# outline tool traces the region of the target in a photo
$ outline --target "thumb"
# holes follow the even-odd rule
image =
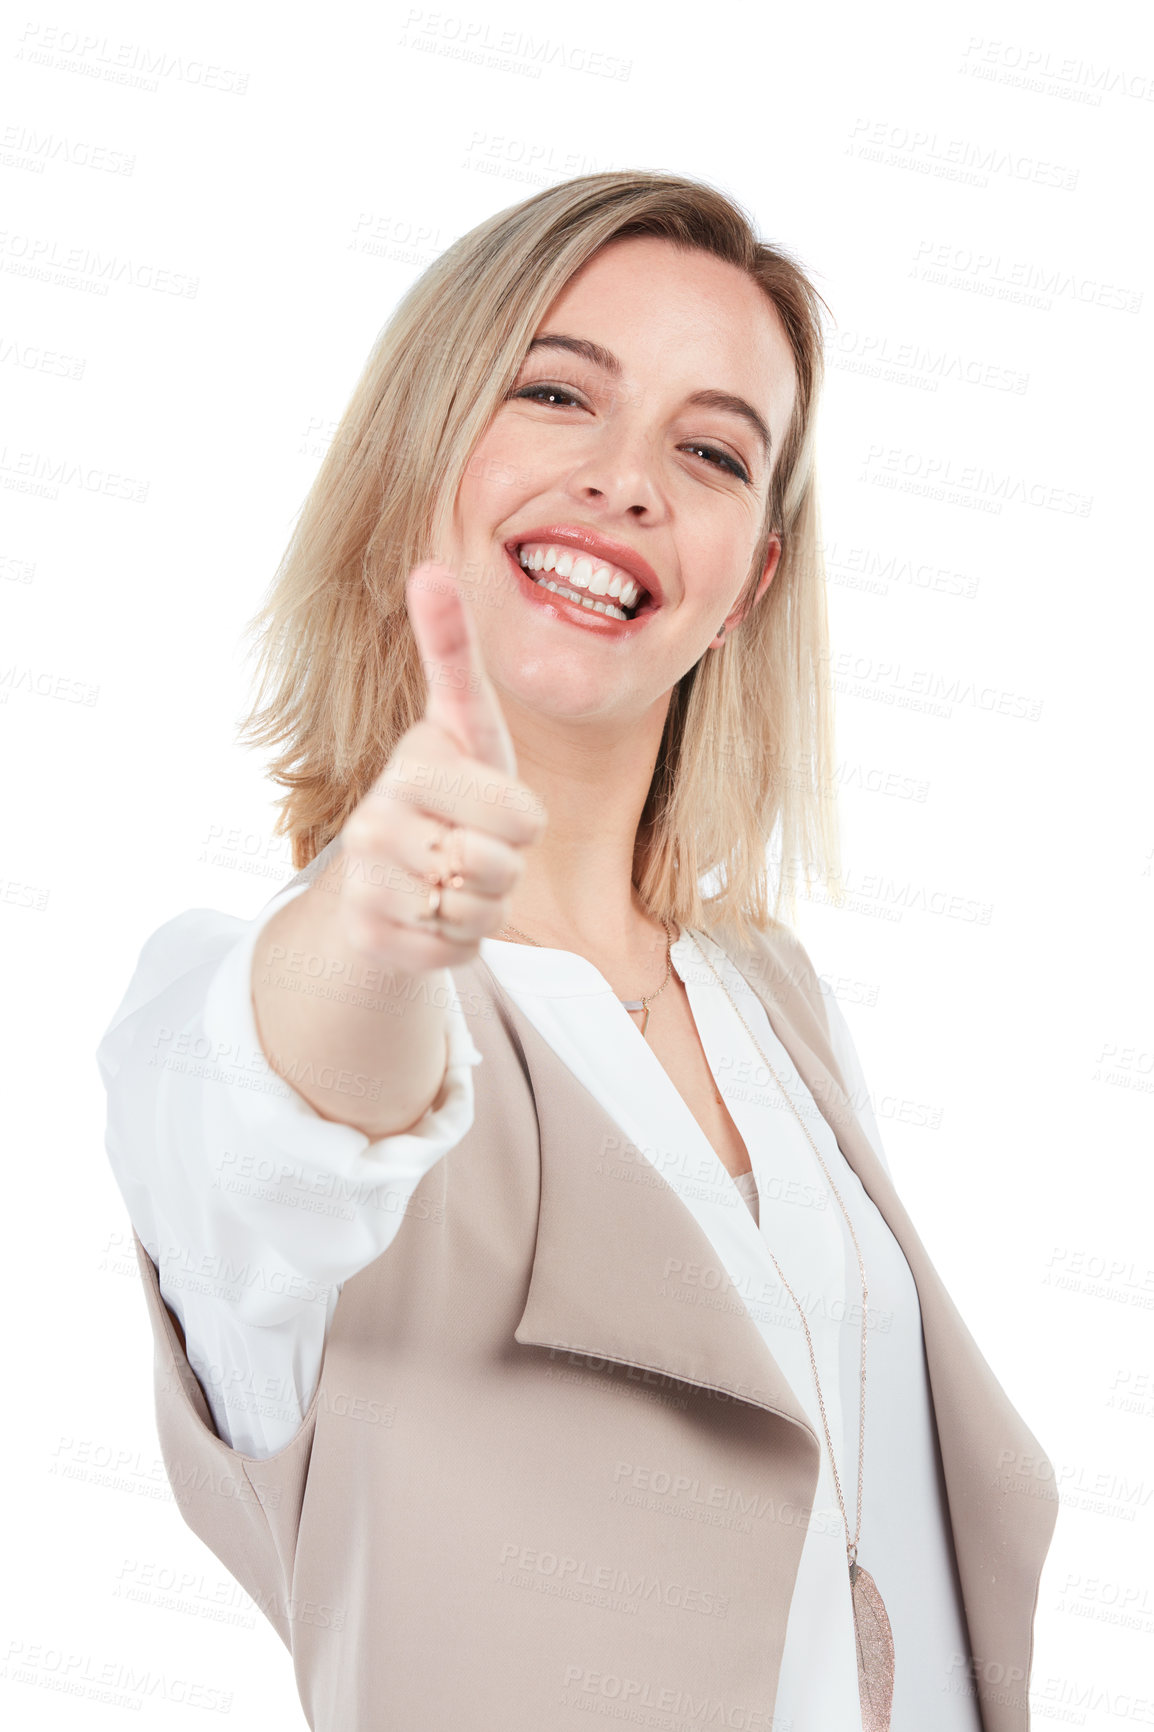
[[[425,561],[410,573],[406,586],[406,604],[428,684],[425,719],[435,723],[456,740],[463,752],[513,778],[518,773],[510,734],[494,688],[485,671],[473,621],[459,583],[450,567],[439,561]]]

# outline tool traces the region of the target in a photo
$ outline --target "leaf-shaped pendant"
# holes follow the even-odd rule
[[[855,1562],[850,1565],[851,1596],[856,1645],[862,1732],[890,1732],[894,1677],[894,1648],[891,1625],[878,1588],[869,1573]]]

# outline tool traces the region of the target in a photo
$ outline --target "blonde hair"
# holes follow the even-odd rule
[[[308,496],[264,604],[246,630],[259,640],[258,693],[239,736],[257,746],[283,746],[268,772],[285,789],[273,834],[291,836],[294,864],[303,868],[335,836],[381,772],[403,734],[424,715],[427,687],[403,592],[411,568],[438,553],[469,458],[512,384],[546,310],[576,271],[610,240],[646,234],[713,254],[746,272],[773,304],[789,341],[796,377],[795,407],[774,467],[768,506],[742,599],[754,596],[773,533],[783,541],[774,581],[725,644],[701,657],[675,686],[634,853],[634,879],[641,899],[657,916],[700,929],[731,919],[742,935],[796,918],[795,874],[824,877],[836,901],[842,896],[833,782],[833,726],[824,571],[814,470],[814,418],[823,372],[822,299],[796,262],[782,250],[759,241],[746,214],[728,196],[706,184],[672,175],[621,171],[586,175],[555,185],[484,221],[451,245],[411,287],[378,337]],[[703,898],[699,880],[716,872],[719,888]],[[778,867],[773,913],[767,897],[774,862]]]

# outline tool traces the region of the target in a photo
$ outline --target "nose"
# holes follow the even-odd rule
[[[656,470],[657,460],[656,439],[637,414],[630,414],[619,406],[610,417],[590,429],[586,449],[570,471],[569,486],[575,497],[584,500],[595,498],[603,500],[608,514],[655,520],[663,513],[663,503]]]

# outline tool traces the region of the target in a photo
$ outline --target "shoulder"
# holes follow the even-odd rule
[[[750,928],[744,935],[732,921],[720,923],[711,929],[711,934],[722,946],[751,984],[761,985],[796,1020],[814,1024],[828,1042],[831,1034],[825,991],[809,953],[795,932],[779,921],[772,920],[763,928]]]

